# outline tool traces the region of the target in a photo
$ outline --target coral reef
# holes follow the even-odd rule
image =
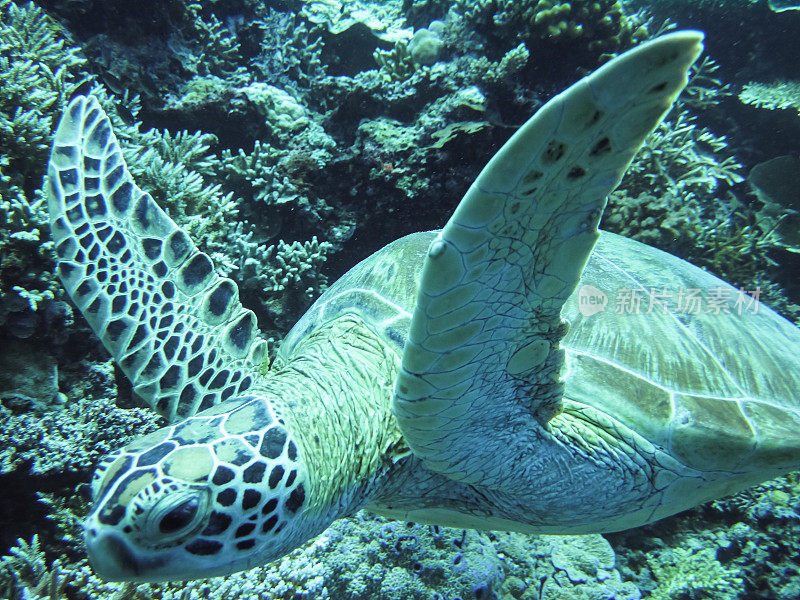
[[[134,177],[240,287],[243,302],[258,313],[260,327],[275,344],[335,275],[402,233],[440,226],[487,158],[544,101],[571,79],[648,36],[647,17],[619,0],[436,0],[260,2],[253,0],[123,3],[111,10],[102,2],[71,1],[35,4],[0,0],[0,346],[0,477],[19,486],[19,498],[0,498],[0,514],[17,514],[25,502],[35,503],[24,531],[4,516],[2,542],[7,545],[24,536],[0,563],[1,598],[137,599],[268,598],[640,598],[750,597],[792,599],[799,596],[797,479],[785,478],[650,527],[610,537],[618,556],[601,536],[536,537],[423,527],[360,514],[338,523],[312,543],[276,563],[230,577],[180,585],[106,584],[96,579],[82,555],[78,523],[87,509],[81,488],[100,456],[158,425],[154,416],[109,398],[125,393],[79,315],[73,313],[54,275],[48,223],[41,187],[52,128],[70,91],[85,81],[110,115]],[[761,159],[744,155],[719,112],[732,93],[720,74],[732,72],[707,61],[696,70],[682,104],[649,139],[608,209],[603,226],[680,255],[745,288],[760,287],[767,302],[800,321],[800,310],[781,287],[787,275],[775,252],[788,244],[771,227],[789,214],[785,206],[766,209],[741,186],[745,169]],[[763,108],[799,110],[797,82],[787,79],[770,84],[736,82],[740,102]]]
[[[50,406],[63,404],[66,400],[65,395],[59,391],[57,363],[52,355],[38,352],[34,344],[26,340],[15,339],[12,337],[4,342],[4,352],[0,354],[0,403],[5,406],[15,406],[36,412]]]
[[[435,63],[439,57],[443,43],[441,35],[446,25],[440,21],[433,21],[428,28],[422,28],[415,31],[412,38],[408,44],[408,48],[412,59],[417,63],[424,65],[431,65]]]
[[[792,253],[800,253],[800,195],[796,194],[800,186],[800,159],[793,156],[780,156],[756,165],[751,170],[748,180],[762,206],[756,215],[758,227],[766,234],[771,234],[781,247]]]
[[[781,279],[780,265],[772,255],[785,246],[774,225],[791,216],[791,207],[776,208],[767,220],[764,210],[756,205],[735,187],[744,181],[743,167],[732,153],[728,140],[697,124],[697,114],[716,105],[731,94],[730,88],[715,76],[719,66],[707,58],[694,71],[685,96],[648,139],[635,158],[618,189],[612,195],[601,225],[606,229],[628,236],[681,257],[708,270],[727,281],[748,290],[760,289],[763,301],[791,319],[797,320],[800,310],[796,303],[787,299],[785,290],[776,282]]]
[[[797,474],[792,474],[765,483],[725,499],[718,500],[656,524],[608,536],[617,554],[617,564],[623,578],[635,581],[646,598],[723,598],[739,600],[750,598],[785,600],[796,598],[800,585],[800,573],[796,561],[798,549],[797,535],[800,530],[800,503],[797,499],[800,492]]]
[[[105,596],[146,600],[231,598],[287,599],[302,597],[395,600],[399,598],[422,600],[433,598],[552,600],[559,598],[637,600],[641,597],[635,585],[622,581],[616,569],[614,552],[602,536],[543,536],[535,539],[512,533],[494,534],[426,526],[393,521],[360,513],[353,518],[340,520],[318,538],[274,563],[228,577],[174,584],[110,584],[101,582],[90,571],[85,561],[47,560],[36,537],[29,544],[21,540],[0,563],[0,589],[8,589],[13,600],[54,588],[66,597],[81,600],[99,600]]]
[[[407,79],[417,71],[418,65],[409,51],[407,42],[401,40],[395,43],[394,49],[388,50],[375,50],[373,56],[387,80],[392,81],[403,81]]]
[[[4,405],[0,405],[0,437],[3,441],[0,453],[0,474],[24,470],[35,476],[74,474],[86,474],[106,455],[144,433],[154,430],[157,418],[154,414],[144,409],[119,410],[110,399],[79,400],[69,403],[62,409],[16,414]]]
[[[745,178],[739,173],[741,166],[733,156],[725,156],[728,146],[724,137],[715,135],[707,129],[696,125],[695,120],[686,109],[679,109],[673,116],[669,117],[650,135],[629,169],[620,187],[631,193],[641,193],[646,191],[656,194],[668,193],[688,200],[694,197],[716,191],[724,183],[731,185],[742,182]]]
[[[258,296],[255,300],[261,304],[279,328],[274,335],[279,336],[281,331],[287,331],[324,290],[328,279],[322,274],[320,269],[332,247],[330,242],[319,242],[315,236],[310,241],[303,243],[297,241],[290,243],[280,240],[276,244],[265,247],[252,241],[249,236],[237,236],[238,251],[230,263],[237,278],[242,282],[244,293],[256,292]],[[274,265],[266,270],[263,265]]]

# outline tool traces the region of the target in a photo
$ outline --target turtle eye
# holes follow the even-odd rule
[[[181,544],[199,530],[207,519],[209,495],[206,489],[177,489],[177,485],[160,487],[157,497],[152,498],[152,490],[145,490],[144,497],[136,509],[134,509],[132,516],[134,527],[141,532],[135,535],[138,542],[144,545],[154,545],[161,547]]]
[[[196,497],[192,497],[179,505],[162,517],[159,523],[159,531],[165,534],[174,533],[189,526],[193,521],[197,513],[199,505],[199,499]]]

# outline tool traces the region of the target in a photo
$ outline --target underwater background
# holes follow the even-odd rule
[[[55,261],[42,187],[53,129],[72,90],[89,85],[111,118],[133,176],[239,287],[244,305],[254,311],[273,348],[325,287],[361,259],[406,233],[441,227],[486,161],[540,105],[583,75],[637,43],[678,27],[705,31],[707,48],[678,104],[643,146],[605,212],[602,227],[668,251],[746,289],[760,289],[762,301],[796,323],[800,322],[800,9],[789,0],[399,0],[202,0],[56,0],[32,3],[0,0],[0,557],[0,599],[431,599],[800,599],[800,478],[796,473],[638,529],[608,535],[543,536],[456,530],[388,520],[366,513],[338,521],[318,538],[274,563],[225,578],[163,585],[103,583],[87,567],[78,524],[88,511],[88,481],[100,457],[159,426],[159,418],[142,407],[54,276]]]

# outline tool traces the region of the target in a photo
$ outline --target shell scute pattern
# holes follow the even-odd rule
[[[800,399],[795,392],[800,386],[800,345],[794,328],[763,305],[757,312],[681,315],[660,311],[656,314],[616,314],[610,309],[586,318],[579,313],[577,293],[565,303],[564,316],[573,326],[564,339],[570,376],[565,397],[607,413],[655,445],[669,449],[670,454],[692,469],[723,472],[747,471],[750,464],[758,464],[777,473],[795,460],[800,441]],[[617,289],[637,289],[646,295],[649,290],[722,290],[733,298],[740,292],[708,274],[658,250],[604,232],[582,275],[582,283],[600,289],[612,298]],[[611,373],[617,382],[615,396],[599,394]]]

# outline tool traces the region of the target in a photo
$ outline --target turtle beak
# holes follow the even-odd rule
[[[137,580],[141,572],[140,565],[134,553],[125,541],[113,532],[98,532],[94,528],[88,527],[84,529],[84,538],[86,545],[89,562],[92,568],[99,577],[107,581],[126,581]]]
[[[100,524],[91,516],[82,523],[84,540],[90,565],[96,574],[105,581],[118,582],[148,582],[163,581],[167,579],[163,576],[162,569],[168,561],[165,556],[144,555],[118,532],[113,529]]]

